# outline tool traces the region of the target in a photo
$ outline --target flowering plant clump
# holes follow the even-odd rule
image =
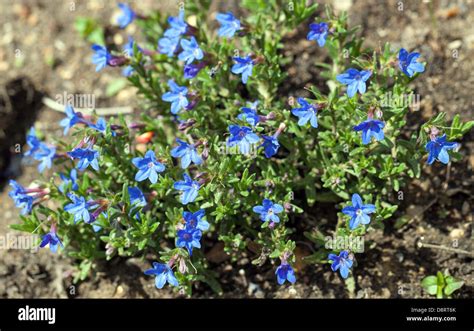
[[[272,263],[277,284],[298,282],[298,270],[295,266],[296,223],[309,221],[304,217],[306,209],[320,202],[334,202],[338,221],[332,228],[336,236],[347,238],[363,237],[370,228],[380,228],[395,212],[400,202],[392,197],[411,178],[420,176],[421,166],[438,166],[460,158],[458,140],[473,126],[474,122],[462,123],[457,116],[449,127],[443,113],[423,124],[418,133],[404,131],[410,107],[402,101],[413,94],[410,82],[422,75],[428,63],[422,61],[423,55],[403,49],[392,49],[387,43],[381,51],[364,50],[354,28],[347,26],[345,14],[337,18],[328,7],[324,15],[315,17],[317,5],[307,6],[305,0],[292,1],[290,5],[272,1],[242,1],[244,15],[230,12],[210,13],[206,10],[207,1],[187,1],[177,7],[174,15],[166,17],[159,13],[137,13],[127,4],[120,4],[121,14],[116,25],[123,29],[132,23],[142,28],[143,33],[130,36],[122,53],[118,45],[92,45],[91,60],[98,72],[120,68],[140,97],[141,110],[133,120],[122,115],[106,118],[85,115],[75,111],[72,105],[65,105],[66,118],[60,122],[68,139],[41,141],[33,128],[28,135],[28,150],[24,155],[38,161],[39,173],[50,167],[57,173],[51,178],[42,177],[27,189],[12,180],[10,196],[21,210],[23,223],[13,226],[19,230],[43,235],[40,245],[80,260],[77,280],[87,277],[96,259],[153,254],[157,260],[143,273],[155,277],[157,289],[169,284],[190,294],[193,281],[205,281],[217,292],[221,292],[217,275],[211,271],[204,252],[220,240],[225,244],[224,251],[235,259],[249,246],[257,251],[256,268]],[[329,54],[327,63],[313,62],[322,69],[305,95],[291,95],[281,87],[289,77],[285,67],[291,62],[282,52],[284,37],[298,28],[306,30],[308,40],[316,44],[319,52]],[[339,273],[344,279],[357,272],[357,252],[350,249],[326,249],[318,237],[306,234],[319,247],[306,261]],[[325,81],[328,91],[316,88],[317,81]]]

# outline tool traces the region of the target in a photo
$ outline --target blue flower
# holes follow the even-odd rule
[[[292,114],[298,117],[299,117],[298,124],[299,126],[303,126],[307,124],[309,120],[311,126],[314,128],[318,128],[317,115],[317,109],[315,105],[309,103],[303,98],[299,98],[297,99],[298,103],[303,107],[292,109]]]
[[[43,143],[42,143],[39,150],[34,154],[34,159],[38,161],[41,161],[38,166],[38,170],[41,174],[43,172],[45,168],[46,168],[50,169],[52,165],[52,161],[54,158],[56,154],[56,148],[53,146],[49,146]]]
[[[420,56],[420,54],[416,52],[410,53],[407,52],[406,49],[402,48],[399,52],[398,58],[399,62],[399,67],[402,71],[406,75],[411,78],[412,77],[413,77],[415,73],[420,72],[424,72],[425,67],[423,63],[417,62],[417,60]]]
[[[161,54],[165,54],[169,57],[173,57],[176,52],[178,48],[180,40],[180,37],[170,38],[165,37],[158,40],[158,46],[159,51]]]
[[[69,213],[74,215],[74,224],[82,220],[88,224],[91,220],[91,216],[89,212],[89,208],[92,207],[92,203],[86,202],[85,198],[81,196],[78,196],[72,193],[69,193],[68,196],[72,202],[64,207],[64,210]]]
[[[451,149],[455,149],[458,145],[457,143],[453,142],[447,142],[446,133],[440,137],[436,137],[436,138],[428,142],[425,147],[426,151],[429,153],[427,163],[431,165],[435,160],[437,160],[444,164],[448,163],[450,159],[449,155],[447,151]]]
[[[104,134],[106,133],[107,125],[107,124],[104,118],[102,117],[100,117],[95,124],[91,124],[90,127]]]
[[[107,66],[112,58],[112,56],[104,46],[99,46],[101,45],[94,44],[91,49],[95,52],[92,57],[92,63],[97,65],[96,66],[96,72],[100,71],[101,70]]]
[[[158,289],[161,289],[166,283],[167,281],[170,285],[174,286],[178,286],[179,284],[171,268],[166,264],[161,263],[153,262],[153,268],[149,269],[145,271],[145,275],[154,275],[156,276],[155,280],[155,284]]]
[[[174,183],[174,187],[175,189],[183,192],[181,196],[181,203],[185,205],[189,203],[194,201],[197,197],[199,192],[200,186],[200,185],[197,181],[193,181],[187,173],[183,174],[183,181],[178,181]]]
[[[94,232],[99,232],[102,228],[102,227],[93,223],[91,224]]]
[[[349,253],[345,250],[340,252],[339,256],[338,256],[334,254],[329,254],[328,257],[328,261],[332,261],[331,268],[335,273],[339,268],[340,275],[345,279],[348,277],[349,271],[353,264],[353,260],[349,257]]]
[[[193,35],[190,39],[190,40],[183,39],[182,38],[180,43],[182,50],[178,57],[179,60],[186,62],[186,64],[190,64],[195,60],[200,60],[203,58],[204,54],[197,43],[197,42]]]
[[[104,135],[106,134],[107,124],[106,120],[102,117],[100,117],[95,124],[91,123],[86,123],[88,124],[90,128],[94,129],[100,132]],[[111,129],[111,133],[114,138],[116,136],[116,132],[112,130]]]
[[[81,114],[76,113],[71,105],[66,105],[65,110],[66,116],[67,117],[60,121],[60,126],[64,127],[64,132],[62,133],[66,136],[70,128],[74,126],[75,124],[80,123],[83,121]]]
[[[124,67],[122,70],[122,74],[124,77],[128,77],[134,72],[134,68],[133,67],[129,65],[129,66]]]
[[[173,80],[169,80],[168,85],[171,91],[167,92],[162,96],[162,100],[167,102],[171,102],[171,113],[176,114],[180,111],[184,109],[188,106],[189,102],[187,98],[188,89],[186,87],[177,85]]]
[[[195,77],[204,66],[204,63],[201,62],[201,63],[194,65],[196,64],[186,64],[184,67],[184,78],[187,79],[191,79]]]
[[[41,141],[37,138],[34,128],[32,127],[29,132],[27,136],[26,141],[27,143],[30,148],[25,154],[25,156],[31,156],[35,154],[39,149],[41,145]]]
[[[248,80],[248,77],[252,75],[253,65],[254,67],[254,62],[250,56],[251,55],[247,55],[247,56],[243,58],[241,57],[233,57],[233,60],[237,63],[233,65],[231,69],[232,73],[237,74],[242,74],[242,80],[243,84],[246,84]]]
[[[10,179],[9,184],[13,189],[9,192],[9,196],[14,200],[16,208],[22,208],[21,214],[24,215],[29,214],[31,211],[33,206],[34,198],[26,193],[28,193],[28,192],[25,188],[20,185],[15,181]]]
[[[147,205],[147,202],[143,193],[138,187],[128,187],[128,192],[130,201],[130,205],[136,207],[143,207]]]
[[[99,152],[91,148],[77,148],[72,151],[67,153],[70,157],[79,159],[79,161],[77,165],[77,169],[81,171],[85,170],[90,164],[93,169],[94,169],[98,171],[99,170],[99,166],[98,162]]]
[[[223,37],[232,38],[235,34],[238,31],[242,29],[240,21],[237,19],[235,17],[231,12],[226,12],[228,13],[219,13],[216,15],[216,19],[220,24],[221,25],[218,31],[218,36]]]
[[[175,158],[181,158],[181,168],[186,169],[192,162],[197,165],[202,164],[202,159],[199,155],[195,146],[187,143],[179,139],[175,139],[180,145],[171,150],[171,156]]]
[[[134,55],[134,48],[135,42],[133,38],[134,37],[129,36],[128,38],[128,42],[124,45],[123,49],[123,53],[128,56],[131,57]],[[143,51],[142,50],[137,44],[137,48],[139,51]]]
[[[176,246],[181,248],[185,247],[188,251],[190,256],[192,256],[192,251],[193,247],[196,248],[201,248],[200,240],[202,236],[202,234],[201,230],[194,228],[186,228],[177,232],[177,237]]]
[[[310,29],[309,34],[308,32],[307,39],[310,40],[316,40],[319,46],[322,47],[325,45],[326,40],[328,33],[328,24],[324,22],[320,22],[322,23],[312,23],[309,25]]]
[[[49,244],[50,251],[54,253],[56,253],[59,245],[63,248],[65,248],[54,230],[51,230],[49,233],[45,234],[42,238],[42,242],[40,243],[40,247],[42,248]]]
[[[287,280],[291,283],[295,283],[296,279],[293,268],[287,263],[283,262],[276,270],[275,275],[276,273],[278,283],[279,285],[283,285]]]
[[[243,107],[241,110],[243,111],[236,117],[240,120],[245,121],[252,126],[255,126],[260,121],[260,117],[257,113],[256,110],[258,103],[258,101],[253,102],[255,103],[250,103],[250,107]]]
[[[117,18],[117,22],[119,25],[121,29],[123,29],[129,25],[135,19],[136,15],[134,11],[127,4],[119,3],[118,6],[121,10],[122,11],[121,15]]]
[[[130,205],[131,211],[130,209],[130,214],[134,214],[134,216],[137,220],[141,220],[139,212],[139,209],[146,206],[147,202],[145,197],[142,191],[137,187],[128,187],[128,192]]]
[[[283,211],[283,207],[279,204],[274,204],[271,200],[267,199],[264,199],[262,205],[258,205],[254,207],[253,206],[253,211],[256,213],[260,214],[260,218],[262,222],[266,222],[269,221],[275,223],[279,223],[280,219],[277,214],[281,213]]]
[[[41,174],[46,167],[50,169],[52,165],[52,161],[56,155],[56,148],[53,146],[49,146],[38,139],[33,128],[31,128],[27,136],[27,144],[31,147],[25,154],[25,156],[31,157],[37,161],[41,161],[38,166],[38,170]]]
[[[267,158],[271,158],[273,156],[277,153],[280,146],[280,145],[277,138],[273,136],[269,136],[264,135],[262,136],[263,140],[263,143],[258,147],[263,147],[264,149],[264,153]]]
[[[186,22],[184,20],[184,10],[180,10],[178,16],[176,17],[169,17],[168,20],[169,25],[170,23],[170,28],[169,28],[165,31],[164,36],[170,38],[175,38],[185,34],[187,31],[188,26]]]
[[[351,68],[342,74],[341,74],[336,77],[339,82],[343,84],[348,85],[347,94],[351,99],[355,95],[358,90],[362,94],[366,92],[366,84],[365,82],[369,79],[372,74],[371,70],[365,70],[359,71],[353,68]]]
[[[15,201],[15,206],[18,208],[22,208],[21,213],[23,215],[29,214],[31,211],[33,206],[34,200],[34,198],[32,196],[28,195],[25,194],[25,195],[18,196],[16,200]]]
[[[73,169],[71,169],[69,177],[68,178],[65,174],[61,173],[59,175],[62,181],[63,181],[59,187],[59,190],[63,193],[65,193],[66,189],[71,185],[71,189],[75,191],[78,190],[79,187],[77,183],[77,171],[74,167]]]
[[[165,168],[163,164],[156,160],[156,157],[154,151],[148,150],[143,158],[139,157],[133,158],[132,163],[140,170],[136,173],[135,180],[139,182],[149,179],[152,184],[156,184],[158,177],[158,173],[164,172]]]
[[[382,121],[371,119],[365,121],[353,127],[355,131],[362,131],[362,143],[365,145],[371,143],[371,137],[374,137],[376,141],[382,141],[384,138],[384,133],[383,129],[385,125]]]
[[[361,224],[365,225],[370,223],[370,218],[369,214],[374,213],[376,209],[375,205],[371,204],[363,204],[361,197],[357,194],[352,194],[352,206],[343,207],[342,212],[351,217],[349,224],[350,229],[353,230]]]
[[[243,126],[231,125],[230,124],[229,129],[231,136],[227,141],[227,146],[231,147],[237,145],[241,154],[249,154],[250,152],[251,145],[258,143],[260,138],[253,132],[251,128]]]
[[[203,219],[205,216],[205,211],[204,209],[200,209],[200,210],[194,213],[185,211],[183,213],[183,217],[186,223],[186,228],[194,229],[198,229],[202,231],[206,231],[208,230],[210,225],[207,221]]]
[[[9,192],[9,196],[14,200],[18,199],[18,198],[27,193],[25,188],[19,184],[14,180],[9,180],[9,184],[12,188],[13,189]]]

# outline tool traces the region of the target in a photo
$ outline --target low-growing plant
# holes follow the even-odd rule
[[[429,295],[435,295],[439,299],[446,298],[444,297],[450,298],[453,293],[459,289],[464,285],[463,281],[457,279],[450,275],[447,269],[444,274],[440,271],[438,271],[435,277],[434,275],[425,277],[421,282],[422,287],[424,288]]]
[[[241,5],[247,16],[239,18],[230,12],[218,14],[210,20],[209,1],[201,0],[178,4],[177,15],[166,18],[160,12],[136,13],[129,6],[121,4],[120,28],[136,23],[144,34],[130,36],[122,51],[115,45],[93,45],[93,61],[97,71],[118,67],[136,89],[140,102],[139,119],[119,115],[105,119],[76,112],[70,104],[66,106],[66,118],[61,122],[65,135],[72,132],[72,141],[58,137],[53,144],[39,140],[33,128],[26,139],[30,148],[24,155],[39,161],[39,171],[53,167],[57,173],[51,178],[42,177],[27,189],[13,181],[10,195],[22,209],[22,223],[13,226],[17,230],[43,234],[42,247],[48,245],[54,252],[60,247],[71,257],[80,262],[76,280],[87,277],[96,259],[109,259],[114,256],[142,256],[155,253],[157,262],[145,274],[156,276],[156,287],[161,288],[167,283],[190,294],[193,281],[205,281],[217,292],[221,292],[217,274],[210,267],[200,246],[223,242],[225,252],[235,260],[248,247],[258,254],[253,263],[257,269],[267,263],[273,263],[278,284],[295,282],[298,276],[292,266],[295,262],[296,224],[305,221],[315,230],[319,214],[308,220],[305,209],[321,202],[333,202],[336,206],[337,220],[330,234],[346,240],[363,237],[371,228],[381,228],[397,209],[399,202],[394,196],[409,180],[420,176],[422,163],[448,163],[451,158],[460,159],[457,141],[473,126],[474,122],[462,123],[457,115],[448,127],[444,113],[438,114],[414,132],[406,129],[412,99],[415,95],[410,83],[424,72],[426,63],[420,61],[421,54],[403,49],[395,50],[388,44],[378,50],[364,49],[356,27],[348,27],[346,14],[337,16],[329,9],[314,19],[318,5],[307,6],[305,1],[243,1]],[[289,95],[282,87],[287,80],[292,58],[285,51],[285,35],[304,29],[308,40],[316,44],[328,60],[307,59],[321,70],[304,95]],[[331,268],[346,279],[355,268],[355,255],[361,253],[349,247],[324,247],[323,233],[308,231],[305,236],[316,243],[316,252],[305,260],[316,265],[331,263]]]

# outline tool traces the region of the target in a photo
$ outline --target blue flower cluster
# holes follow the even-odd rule
[[[78,170],[83,171],[90,165],[94,170],[99,171],[99,152],[93,148],[94,144],[93,140],[90,140],[85,143],[85,146],[77,147],[71,151],[66,153],[72,158],[79,160],[77,167]]]
[[[200,242],[202,235],[202,231],[206,231],[209,227],[209,223],[203,219],[205,216],[205,211],[202,209],[194,213],[190,212],[183,212],[183,218],[185,221],[185,225],[184,229],[178,230],[177,236],[176,247],[185,247],[188,251],[191,257],[193,248],[201,248]]]
[[[364,204],[359,194],[352,194],[352,206],[347,206],[342,209],[343,214],[350,216],[349,224],[349,229],[352,231],[357,229],[361,225],[365,225],[369,224],[371,220],[369,215],[376,212],[376,206],[372,204]],[[352,266],[353,262],[353,255],[347,251],[343,249],[338,256],[334,254],[329,254],[328,259],[332,264],[331,265],[332,270],[335,272],[339,269],[340,275],[344,278],[348,278],[349,270]]]
[[[9,197],[14,201],[17,208],[22,208],[21,213],[23,215],[29,214],[31,211],[34,203],[38,203],[42,198],[48,194],[48,191],[43,189],[37,188],[25,188],[13,180],[9,180],[9,185],[13,188],[9,193]]]
[[[67,117],[60,121],[60,126],[64,127],[63,135],[67,135],[70,129],[77,124],[83,124],[88,126],[88,127],[98,131],[104,134],[106,130],[107,124],[104,118],[101,117],[94,123],[86,119],[82,113],[76,113],[74,109],[71,105],[66,105],[65,110],[66,116]]]
[[[40,162],[38,165],[38,170],[41,174],[46,168],[51,169],[53,160],[56,156],[56,149],[54,146],[45,144],[44,142],[40,141],[36,135],[35,130],[31,128],[28,135],[26,139],[27,143],[30,148],[24,155]]]
[[[68,174],[59,173],[62,182],[57,188],[72,201],[64,206],[64,211],[70,214],[75,223],[82,221],[93,226],[95,231],[100,231],[100,226],[93,224],[102,214],[105,218],[111,201],[105,199],[92,199],[84,195],[78,184],[78,171],[84,171],[90,167],[98,172],[100,153],[96,146],[97,137],[110,132],[115,133],[103,117],[92,123],[91,118],[76,111],[68,104],[65,109],[66,116],[60,123],[66,136],[72,127],[80,124],[96,131],[84,137],[77,146],[67,153],[57,153],[56,148],[40,141],[32,128],[26,138],[30,148],[26,155],[40,162],[37,169],[41,172],[52,167],[53,159],[60,157],[69,157],[78,161],[76,167],[69,170]],[[182,9],[177,16],[168,18],[169,27],[158,41],[158,52],[182,61],[185,79],[194,79],[213,58],[201,48],[196,28],[186,22]],[[228,147],[236,147],[241,154],[249,154],[254,146],[263,150],[265,157],[270,158],[276,155],[280,147],[278,136],[286,128],[283,122],[273,135],[257,135],[263,124],[276,118],[271,113],[265,116],[258,114],[258,100],[241,108],[241,113],[237,115],[237,124],[228,125],[229,136],[226,142]],[[194,137],[188,136],[186,140],[176,139],[177,145],[170,152],[171,156],[179,161],[183,178],[173,183],[173,188],[180,192],[179,200],[185,207],[198,200],[201,189],[208,179],[203,173],[194,173],[193,169],[203,164],[208,157],[206,150],[200,153],[199,146],[208,143],[201,140],[193,142]],[[194,211],[182,211],[182,220],[176,228],[175,245],[191,258],[195,249],[200,249],[203,232],[209,230],[210,224],[206,221],[205,209]],[[134,73],[129,61],[137,48],[144,55],[146,51],[137,46],[132,36],[122,49],[125,56],[113,56],[105,46],[93,45],[92,61],[98,72],[106,67],[127,66],[122,70],[125,77]],[[136,157],[129,161],[136,169],[134,180],[141,183],[148,181],[153,185],[157,184],[160,174],[167,170],[164,159],[156,156],[154,150],[147,150],[143,157]],[[366,98],[365,93],[371,94],[369,80],[374,73],[368,68],[349,68],[342,73],[335,76],[336,81],[347,86],[347,98]],[[183,112],[193,109],[196,105],[199,95],[186,86],[181,86],[171,78],[168,82],[169,90],[161,96],[162,101],[170,103],[170,111],[176,117]],[[351,205],[343,207],[342,213],[348,216],[347,231],[362,229],[371,222],[371,215],[376,212],[376,205],[364,203],[359,194],[352,194]],[[9,194],[17,207],[22,208],[22,214],[30,213],[34,204],[41,202],[49,192],[41,188],[25,188],[14,181],[9,181],[12,190]],[[318,128],[318,112],[324,111],[325,104],[311,102],[302,97],[296,99],[299,105],[290,111],[297,118],[299,126]],[[251,210],[258,215],[263,227],[274,229],[281,221],[282,214],[287,208],[266,198]],[[369,111],[366,119],[352,128],[356,132],[361,132],[362,144],[367,145],[373,141],[384,141],[384,120],[373,119],[373,114]],[[433,134],[425,147],[428,154],[428,165],[437,160],[445,165],[450,159],[448,151],[456,148],[459,144],[447,141],[446,135],[439,137]],[[155,276],[155,286],[160,289],[167,283],[176,287],[180,284],[173,271],[173,267],[181,252],[166,263],[154,262],[152,268],[145,271],[146,275]],[[218,37],[230,39],[248,30],[231,12],[217,14],[216,19],[220,26],[217,32]],[[231,57],[234,62],[230,70],[234,74],[239,75],[242,83],[247,84],[261,58],[252,54]],[[409,79],[424,71],[425,65],[418,61],[420,54],[415,52],[411,53],[402,48],[398,55],[398,67]],[[138,186],[128,186],[129,216],[141,222],[140,212],[147,209],[147,197]],[[332,270],[347,278],[353,265],[354,257],[350,250],[341,250],[337,255],[332,253],[327,256]],[[310,23],[307,39],[316,42],[320,48],[333,41],[327,39],[334,31],[329,22]],[[296,283],[295,271],[288,261],[290,253],[285,251],[280,257],[281,262],[275,272],[278,284]],[[42,236],[40,247],[48,246],[53,253],[64,246],[57,234],[56,224],[52,224],[50,232]],[[143,17],[134,12],[128,5],[119,3],[121,14],[116,21],[123,30],[135,20]],[[178,119],[183,127],[193,124]]]
[[[337,81],[347,86],[347,94],[350,99],[358,92],[363,95],[367,89],[366,83],[372,75],[372,71],[368,70],[358,70],[354,68],[349,68],[343,73],[336,76]],[[457,144],[453,142],[446,142],[446,135],[439,137],[433,136],[431,141],[427,143],[426,148],[429,154],[427,164],[432,164],[436,159],[445,164],[449,163],[449,155],[446,150],[457,148]],[[369,113],[369,118],[358,125],[354,126],[354,131],[362,131],[362,142],[365,146],[371,142],[372,137],[377,141],[381,141],[385,138],[383,129],[386,124],[382,121],[373,119]],[[398,56],[398,64],[399,68],[406,76],[410,78],[414,77],[416,73],[422,73],[425,69],[425,64],[417,61],[421,55],[417,52],[409,53],[406,49],[400,48]],[[298,97],[298,102],[302,107],[293,109],[292,113],[299,118],[298,125],[303,126],[309,121],[312,127],[317,128],[317,112],[315,107],[303,99]],[[321,48],[325,45],[329,31],[329,27],[326,22],[310,23],[307,39],[316,41]]]

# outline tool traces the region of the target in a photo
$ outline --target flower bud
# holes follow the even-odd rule
[[[135,140],[138,143],[142,143],[144,144],[149,143],[154,135],[154,132],[150,131],[148,132],[146,132],[136,137]]]
[[[188,268],[184,259],[182,258],[180,258],[179,263],[178,269],[180,273],[184,274],[188,272]]]

